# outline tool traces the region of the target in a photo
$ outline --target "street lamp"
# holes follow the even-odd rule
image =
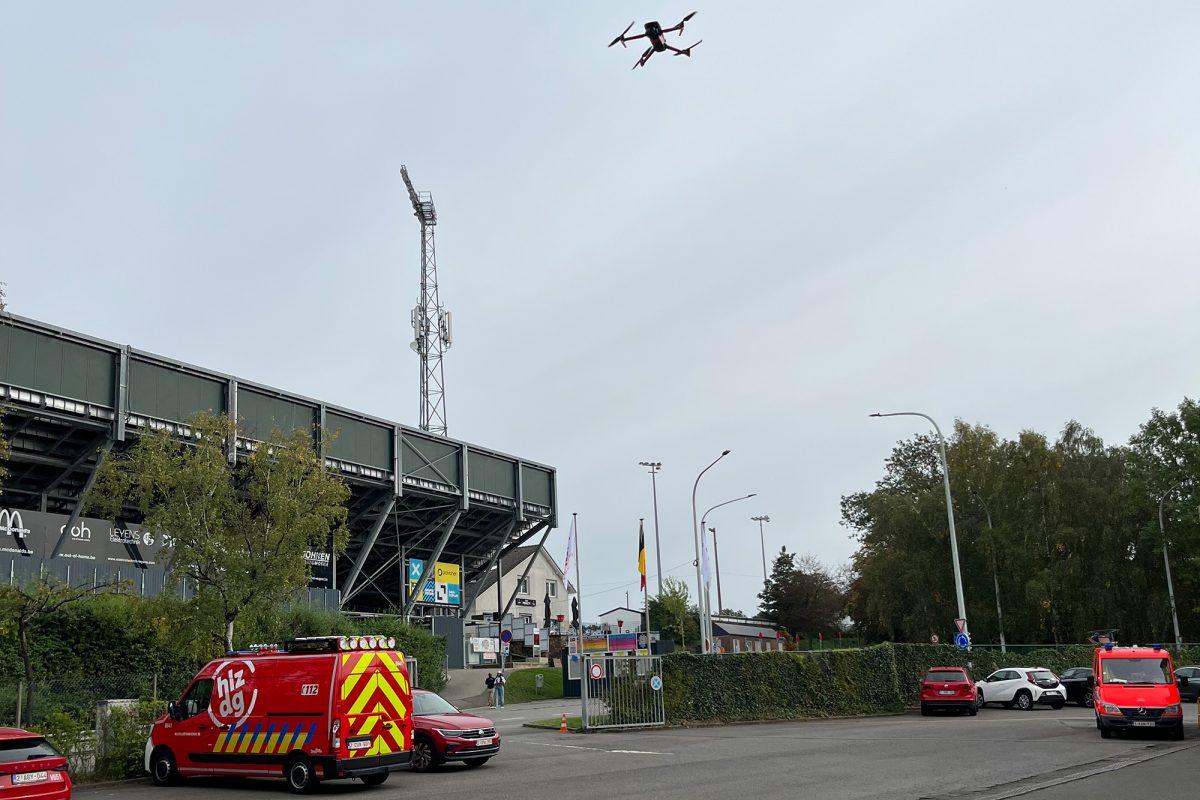
[[[765,554],[765,540],[763,532],[763,523],[771,521],[769,515],[751,516],[751,520],[759,523],[760,531],[760,545],[762,549],[762,560],[764,583],[764,587],[768,581],[768,577]]]
[[[699,521],[697,516],[696,503],[696,495],[698,484],[703,475],[718,462],[731,452],[727,448],[711,463],[700,472],[694,483],[692,495],[693,524],[694,528],[695,561],[697,574],[698,603],[702,610],[704,603],[703,586],[701,572],[701,547]],[[706,637],[701,646],[702,653],[709,653],[709,643]],[[701,633],[703,638],[705,632],[703,624],[703,609],[701,615]]]
[[[700,590],[701,598],[701,627],[709,640],[713,638],[713,609],[709,608],[708,597],[708,590],[701,586]],[[747,500],[756,496],[753,492],[715,505],[700,516],[700,535],[704,536],[704,524],[711,513],[722,506],[726,506],[741,500]],[[721,567],[719,563],[716,568],[716,613],[721,614]],[[715,553],[716,545],[716,531],[713,531],[713,548]]]
[[[958,612],[960,618],[964,620],[963,633],[969,633],[966,621],[967,620],[957,544],[949,477],[949,470],[946,454],[944,437],[939,427],[932,417],[920,412],[904,412],[878,413],[869,415],[872,417],[913,416],[922,417],[932,424],[937,434],[939,447],[939,453],[942,469],[950,539]]]
[[[1163,505],[1166,497],[1180,487],[1187,481],[1180,481],[1165,492],[1159,499],[1159,524],[1163,547],[1164,559],[1172,618],[1177,651],[1182,649],[1182,640],[1176,606],[1168,554],[1168,549],[1163,518]]]
[[[656,475],[662,466],[661,462],[654,462],[640,461],[639,465],[648,468],[652,478],[652,484],[654,519],[658,593],[661,597],[663,592],[661,555],[661,548],[659,536],[659,525],[657,505],[656,480]]]

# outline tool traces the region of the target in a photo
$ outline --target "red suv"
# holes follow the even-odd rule
[[[467,767],[480,767],[499,752],[500,738],[492,722],[485,718],[462,712],[437,694],[421,690],[412,690],[413,749],[411,763],[412,768],[419,771],[432,769],[448,761],[462,761]]]
[[[72,793],[72,785],[68,775],[66,759],[41,735],[16,728],[0,728],[0,800],[70,800]]]
[[[937,709],[965,710],[970,716],[976,716],[978,708],[978,694],[974,683],[968,671],[960,667],[933,667],[925,674],[921,690],[921,714],[927,716]]]

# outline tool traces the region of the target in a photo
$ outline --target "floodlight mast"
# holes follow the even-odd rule
[[[436,210],[430,192],[416,192],[405,166],[401,165],[401,174],[408,191],[415,215],[421,224],[421,273],[419,302],[412,312],[414,339],[411,346],[420,358],[420,401],[419,428],[443,436],[447,435],[447,424],[443,364],[443,356],[452,344],[451,313],[444,310],[440,302],[437,275],[434,232],[437,220]]]

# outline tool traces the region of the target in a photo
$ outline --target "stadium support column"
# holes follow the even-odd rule
[[[342,603],[349,597],[361,573],[363,567],[384,525],[396,502],[396,497],[394,493],[373,524],[363,545],[347,575],[345,586],[341,593]]]
[[[422,573],[414,591],[409,597],[404,607],[403,616],[407,620],[418,598],[422,595],[424,587],[429,580],[431,576],[435,574],[436,564],[440,558],[449,539],[462,513],[460,510],[456,510],[449,518],[445,524],[443,531],[429,559],[425,564]]]

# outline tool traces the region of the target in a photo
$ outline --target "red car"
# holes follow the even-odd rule
[[[976,716],[979,705],[976,687],[968,671],[960,667],[933,667],[925,674],[921,690],[921,714],[927,716],[937,709],[965,710],[970,716]]]
[[[413,739],[411,765],[414,770],[425,771],[433,769],[448,761],[460,761],[469,767],[480,767],[499,752],[500,738],[493,723],[485,718],[462,712],[437,694],[421,690],[413,690],[412,702]]]
[[[72,795],[72,786],[68,773],[67,761],[43,736],[20,729],[10,728],[0,728],[0,800],[69,800]]]

